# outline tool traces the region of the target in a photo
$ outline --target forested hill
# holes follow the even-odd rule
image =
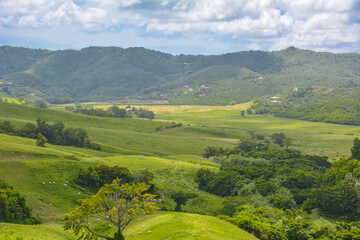
[[[284,89],[309,86],[340,87],[351,88],[360,86],[360,54],[342,54],[320,53],[290,47],[284,50],[275,52],[251,51],[208,56],[180,55],[176,56],[142,48],[92,47],[76,50],[51,51],[18,47],[2,46],[0,50],[0,96],[10,96],[15,97],[26,96],[39,97],[53,103],[119,99],[161,99],[168,100],[173,103],[192,104],[224,104],[244,102],[262,96],[276,93]]]

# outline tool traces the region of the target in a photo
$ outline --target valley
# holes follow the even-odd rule
[[[96,239],[94,232],[103,236],[114,236],[120,232],[106,218],[91,220],[80,215],[93,213],[75,213],[79,209],[99,210],[93,203],[84,207],[95,196],[120,176],[125,176],[124,183],[136,186],[146,183],[150,192],[148,204],[153,206],[158,212],[133,219],[121,232],[126,239],[277,239],[358,239],[360,228],[358,215],[360,211],[360,164],[359,68],[359,54],[343,54],[321,53],[291,47],[274,52],[252,51],[205,56],[185,55],[176,56],[143,48],[90,47],[79,50],[65,50],[53,51],[2,46],[0,52],[0,204],[4,213],[0,214],[0,239]],[[122,197],[123,201],[130,203],[131,197]]]
[[[153,182],[164,198],[164,202],[157,205],[162,209],[154,215],[147,216],[138,222],[133,222],[124,232],[125,239],[148,239],[146,235],[138,236],[139,232],[151,231],[153,239],[166,239],[171,236],[177,239],[229,239],[252,239],[252,236],[226,221],[214,218],[222,213],[224,198],[199,189],[194,180],[197,170],[205,168],[218,173],[221,164],[202,158],[202,154],[207,146],[214,146],[232,148],[245,139],[251,139],[254,134],[264,134],[267,138],[275,133],[282,132],[292,139],[291,148],[298,149],[307,154],[326,155],[331,162],[351,156],[350,150],[354,138],[360,134],[360,126],[355,126],[310,122],[279,118],[268,115],[249,115],[241,116],[241,110],[247,109],[252,103],[224,106],[171,106],[167,105],[139,106],[153,111],[156,115],[155,120],[119,118],[105,118],[61,111],[62,106],[54,106],[54,110],[29,107],[16,104],[0,103],[0,122],[8,121],[18,128],[29,122],[33,124],[38,117],[52,123],[62,122],[67,126],[84,128],[94,142],[102,145],[102,151],[80,148],[47,144],[46,148],[37,147],[34,139],[0,134],[0,177],[24,196],[34,212],[43,222],[39,225],[17,225],[0,223],[0,239],[75,239],[70,231],[63,231],[61,217],[76,206],[76,200],[92,196],[92,192],[74,182],[79,170],[91,166],[105,165],[126,167],[131,171],[148,170],[154,174]],[[179,190],[198,193],[198,197],[189,200],[183,208],[183,213],[174,212],[175,205],[169,194]],[[107,105],[92,103],[94,108],[100,107],[106,109]],[[112,230],[103,226],[99,229],[104,233]],[[165,128],[173,125],[173,122],[183,124],[177,127]],[[67,189],[62,185],[68,181]],[[47,182],[57,182],[51,185]]]

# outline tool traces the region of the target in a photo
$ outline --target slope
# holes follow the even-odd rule
[[[18,105],[14,104],[0,103],[0,120],[7,120],[15,123],[19,126],[23,126],[27,122],[35,123],[35,120],[39,118],[49,122],[62,122],[67,126],[84,128],[89,134],[93,141],[101,143],[105,152],[124,154],[131,154],[156,155],[165,156],[175,154],[179,154],[200,155],[205,147],[209,145],[219,144],[223,146],[230,146],[226,138],[216,140],[206,135],[200,135],[189,137],[160,135],[161,131],[166,131],[166,127],[172,127],[172,123],[164,121],[122,118],[106,118],[77,114]],[[182,128],[187,128],[191,126],[185,126]]]
[[[91,47],[78,50],[51,51],[9,47],[4,45],[0,50],[0,61],[2,65],[0,69],[0,94],[16,97],[22,96],[35,95],[53,103],[119,99],[167,99],[173,103],[202,104],[226,104],[233,101],[238,102],[244,102],[268,94],[276,93],[284,89],[313,85],[329,87],[353,87],[360,84],[360,54],[342,54],[320,53],[298,49],[291,47],[281,51],[273,52],[251,51],[209,56],[180,55],[176,56],[142,48]],[[191,94],[187,94],[188,89],[184,89],[185,84],[194,90]],[[251,74],[251,79],[245,76]]]

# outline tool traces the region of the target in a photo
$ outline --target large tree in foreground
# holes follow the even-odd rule
[[[128,184],[120,185],[120,179],[115,179],[112,184],[106,184],[94,195],[90,198],[86,199],[80,201],[80,205],[72,212],[65,214],[64,221],[65,219],[64,229],[67,230],[72,229],[75,235],[80,235],[79,239],[96,239],[101,238],[119,240],[124,238],[122,232],[130,222],[138,217],[147,213],[154,213],[158,208],[150,200],[154,199],[155,195],[149,194],[144,192],[151,186],[144,183]],[[90,223],[94,223],[96,219],[107,221],[116,227],[117,231],[113,238],[108,236],[104,236],[98,233],[92,228]]]

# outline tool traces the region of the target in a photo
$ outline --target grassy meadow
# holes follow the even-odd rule
[[[166,115],[157,116],[163,119],[171,119],[175,121],[179,121],[194,126],[205,126],[208,128],[224,129],[224,132],[229,131],[246,134],[253,133],[261,133],[269,136],[274,133],[278,132],[282,132],[292,139],[293,143],[291,147],[296,148],[308,154],[316,154],[329,156],[330,160],[335,160],[342,157],[346,157],[350,155],[350,149],[354,138],[360,136],[360,126],[334,124],[315,122],[311,122],[296,120],[281,118],[276,118],[270,115],[247,115],[242,118],[239,111],[214,111],[203,113],[193,113]]]
[[[195,214],[168,212],[160,212],[156,214],[146,216],[139,221],[131,223],[126,229],[124,233],[125,238],[131,240],[165,239],[200,240],[206,239],[213,240],[225,240],[229,239],[238,240],[252,240],[257,238],[233,225],[232,224],[214,217]],[[49,223],[38,225],[21,225],[0,223],[0,240],[24,240],[37,239],[41,240],[58,239],[65,240],[78,239],[69,231],[64,231],[59,223]],[[111,228],[104,226],[105,232],[111,232]]]
[[[238,143],[239,139],[250,138],[251,133],[260,133],[269,136],[274,133],[278,132],[282,132],[292,139],[292,148],[296,148],[306,153],[324,155],[328,156],[331,161],[350,155],[350,149],[354,138],[360,136],[360,126],[346,125],[312,122],[281,118],[276,118],[271,115],[245,115],[245,117],[241,117],[241,110],[245,110],[250,107],[252,102],[242,104],[223,106],[174,105],[133,105],[137,108],[144,108],[154,112],[156,121],[169,121],[183,124],[183,127],[172,129],[168,129],[154,133],[159,137],[156,141],[164,141],[168,144],[161,145],[169,149],[169,142],[166,137],[177,138],[176,141],[181,142],[181,138],[186,138],[186,141],[193,141],[197,144],[186,154],[201,154],[202,149],[198,149],[200,142],[208,141],[209,145],[212,144],[211,140],[219,140],[215,145],[226,147],[227,146],[232,146]],[[106,109],[113,105],[93,102],[83,104],[96,108]],[[171,149],[173,154],[177,154],[178,145]],[[65,108],[60,105],[56,108]],[[128,145],[129,141],[122,144]],[[124,107],[127,105],[122,105],[118,107]],[[130,145],[134,142],[131,140]]]
[[[49,145],[45,148],[35,147],[36,140],[0,134],[0,178],[10,184],[26,198],[34,213],[42,219],[42,225],[28,226],[0,223],[0,239],[75,239],[71,232],[62,231],[61,219],[65,213],[75,208],[77,200],[88,197],[93,193],[75,184],[74,181],[80,169],[102,164],[123,166],[132,171],[147,169],[155,175],[153,181],[166,201],[158,206],[162,209],[157,214],[143,217],[141,221],[132,223],[124,232],[128,239],[256,239],[238,228],[213,216],[220,214],[223,198],[198,190],[193,178],[197,170],[203,167],[218,171],[220,165],[203,159],[201,155],[206,146],[214,146],[233,147],[242,139],[250,138],[252,132],[264,134],[268,136],[276,132],[283,132],[294,140],[292,146],[310,154],[328,155],[333,160],[349,155],[353,139],[360,134],[360,127],[293,120],[276,118],[272,116],[248,115],[241,117],[240,111],[248,108],[251,103],[227,106],[172,106],[168,105],[140,106],[155,112],[156,116],[155,120],[103,118],[60,111],[63,106],[58,106],[55,111],[12,104],[0,103],[0,121],[9,121],[17,128],[28,122],[34,123],[39,118],[50,123],[61,122],[70,127],[81,127],[87,130],[92,140],[103,145],[103,152],[83,148]],[[180,190],[199,193],[199,197],[189,200],[183,208],[184,213],[174,213],[175,204],[170,197],[170,193]],[[171,122],[182,123],[181,127],[169,128]],[[93,106],[105,108],[106,104]],[[67,189],[62,185],[68,181]],[[105,232],[111,230],[104,228]],[[148,231],[153,231],[149,236]]]
[[[153,111],[156,115],[156,119],[180,122],[189,127],[174,129],[160,132],[159,135],[171,135],[182,136],[190,138],[194,136],[204,135],[210,138],[214,137],[223,138],[222,140],[232,144],[237,143],[239,139],[250,138],[251,132],[264,134],[268,136],[277,132],[283,132],[293,140],[292,147],[309,154],[316,154],[328,156],[330,160],[335,160],[340,158],[349,156],[353,138],[360,136],[360,126],[333,124],[318,122],[312,122],[282,118],[276,118],[271,115],[245,115],[245,117],[241,117],[241,110],[245,110],[251,106],[251,102],[242,104],[223,106],[169,105],[140,105],[135,107],[141,107]],[[112,105],[90,103],[95,108],[101,108],[106,109]]]

